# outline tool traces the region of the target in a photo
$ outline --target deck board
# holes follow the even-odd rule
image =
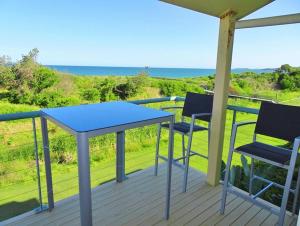
[[[256,215],[260,212],[261,208],[258,208],[260,207],[253,205],[255,206],[253,206],[247,210],[244,214],[237,219],[233,224],[237,226],[241,226],[245,225],[245,223],[249,222],[253,217],[254,219]]]
[[[173,166],[171,213],[170,219],[167,221],[163,219],[163,214],[165,199],[166,173],[166,169],[165,165],[161,165],[158,177],[153,176],[153,167],[130,175],[129,179],[119,184],[113,181],[95,188],[92,193],[93,217],[94,225],[106,225],[112,226],[125,225],[129,226],[138,225],[154,225],[158,226],[179,225],[197,226],[202,225],[206,226],[217,225],[223,226],[230,225],[238,226],[243,225],[253,226],[264,225],[268,226],[275,225],[278,218],[266,210],[264,210],[232,194],[228,195],[225,214],[220,216],[219,212],[222,186],[214,187],[208,186],[205,181],[206,175],[198,171],[192,169],[189,178],[188,191],[182,194],[182,187],[183,171]],[[79,201],[78,195],[65,200],[58,202],[52,212],[45,212],[25,217],[9,224],[10,225],[20,225],[24,226],[29,225],[80,225]],[[296,222],[295,218],[287,216],[286,225],[295,226]]]
[[[261,209],[253,218],[246,223],[246,226],[257,225],[261,225],[263,221],[264,222],[266,218],[272,214],[269,211]]]

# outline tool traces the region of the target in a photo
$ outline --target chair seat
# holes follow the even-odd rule
[[[186,134],[189,133],[190,129],[190,124],[185,122],[176,122],[178,123],[174,123],[174,131],[178,131],[178,132]],[[203,127],[198,125],[194,125],[193,130],[193,132],[201,131],[205,130],[209,130],[205,127]],[[169,124],[162,124],[162,127],[167,128],[169,128]]]
[[[289,162],[291,156],[291,152],[282,148],[269,145],[257,142],[252,142],[254,143],[247,144],[239,147],[234,150],[241,153],[242,153],[246,155],[256,156],[267,160],[275,162],[280,164],[287,165]]]

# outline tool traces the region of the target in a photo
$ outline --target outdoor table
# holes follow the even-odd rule
[[[81,225],[87,226],[92,225],[92,212],[91,191],[90,172],[89,149],[89,138],[104,134],[113,133],[117,133],[116,146],[117,159],[116,174],[116,178],[117,182],[122,182],[125,178],[125,130],[168,121],[170,122],[169,142],[168,153],[167,182],[165,210],[165,218],[169,219],[171,184],[171,179],[173,156],[173,134],[174,115],[170,113],[133,104],[127,102],[118,101],[104,103],[45,109],[41,110],[41,119],[43,143],[48,199],[48,206],[50,211],[54,208],[54,204],[52,184],[51,165],[50,159],[47,120],[49,120],[61,127],[75,136],[77,140],[78,168]]]

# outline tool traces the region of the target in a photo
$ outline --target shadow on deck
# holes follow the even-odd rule
[[[94,189],[92,194],[93,206],[93,217],[94,225],[126,225],[130,226],[135,225],[216,225],[224,226],[229,225],[275,225],[277,220],[276,216],[233,195],[229,194],[227,204],[225,215],[220,215],[218,211],[220,206],[221,186],[215,187],[208,186],[205,181],[207,175],[195,170],[190,171],[188,193],[181,193],[183,172],[176,167],[173,167],[172,198],[171,216],[168,222],[163,219],[163,214],[165,199],[165,193],[166,171],[165,166],[161,165],[158,177],[153,176],[153,167],[130,175],[129,179],[120,184],[113,181],[100,186]],[[80,225],[79,201],[77,195],[68,199],[58,202],[52,212],[45,212],[25,217],[10,223],[9,225]],[[296,219],[288,216],[286,218],[286,225],[296,225]]]

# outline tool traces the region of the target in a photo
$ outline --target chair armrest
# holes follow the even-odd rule
[[[195,113],[197,114],[192,114],[192,118],[190,126],[190,132],[194,131],[193,130],[194,124],[195,126],[195,119],[196,121],[197,117],[206,116],[210,116],[213,114],[209,113]]]
[[[183,106],[166,106],[168,107],[163,107],[159,109],[162,110],[167,110],[172,109],[176,110],[179,109],[183,109]]]
[[[244,122],[234,123],[233,126],[238,127],[246,125],[254,124],[257,122],[255,121],[248,121]]]
[[[199,113],[195,114],[192,114],[192,119],[194,116],[195,120],[197,117],[206,116],[210,116],[213,114],[211,113]]]
[[[195,122],[195,121],[198,117],[205,116],[210,116],[213,114],[211,113],[195,113],[197,114],[192,114],[192,121],[191,122],[193,127]]]
[[[236,137],[238,127],[244,126],[247,125],[254,124],[257,122],[253,121],[249,121],[245,122],[242,122],[233,124],[231,135],[230,144],[230,149],[234,149]]]
[[[297,153],[300,147],[300,136],[299,136],[294,139],[294,143],[293,150],[297,151]]]

